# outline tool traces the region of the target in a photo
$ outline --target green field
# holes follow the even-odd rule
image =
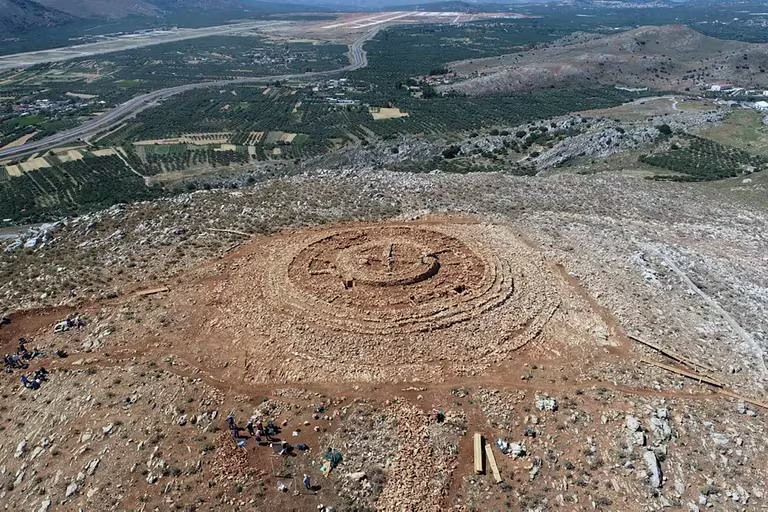
[[[768,166],[768,159],[754,155],[746,151],[728,146],[712,140],[687,134],[682,134],[672,137],[669,149],[654,152],[649,155],[643,155],[638,159],[642,163],[679,173],[677,176],[658,176],[657,179],[680,181],[710,181],[735,177],[763,170]]]
[[[736,110],[729,115],[721,125],[713,127],[703,132],[702,136],[732,147],[738,148],[757,155],[768,156],[768,127],[761,122],[765,114],[751,110]]]
[[[13,119],[7,122],[9,125],[24,126],[34,126],[39,125],[46,122],[47,118],[37,115],[31,115],[29,116],[24,116]]]
[[[139,86],[141,82],[137,80],[129,80],[125,79],[127,80],[119,80],[115,82],[115,85],[119,87],[126,88],[131,88]]]

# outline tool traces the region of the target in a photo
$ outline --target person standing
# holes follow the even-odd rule
[[[310,477],[308,474],[304,474],[303,477],[303,482],[305,486],[305,488],[309,491],[313,490],[312,489]]]
[[[232,414],[230,414],[226,419],[228,427],[229,427],[232,433],[233,438],[237,439],[238,437],[239,439],[239,429],[236,424],[234,418]]]

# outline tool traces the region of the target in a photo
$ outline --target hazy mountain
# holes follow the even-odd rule
[[[34,0],[39,4],[45,7],[67,13],[78,18],[119,18],[128,15],[149,15],[156,14],[159,9],[154,5],[143,0],[131,0],[123,2],[111,0]]]
[[[71,21],[75,18],[67,14],[44,6],[29,0],[0,0],[0,33],[5,33],[23,30],[31,28],[43,26],[53,26],[65,22]]]
[[[35,28],[60,26],[80,19],[91,20],[123,18],[129,16],[140,16],[160,18],[167,18],[172,24],[176,13],[230,13],[234,19],[240,12],[244,16],[258,12],[265,13],[280,13],[307,10],[325,10],[318,5],[308,6],[297,3],[273,2],[264,2],[255,0],[130,0],[122,2],[114,0],[0,0],[0,35],[6,37]]]

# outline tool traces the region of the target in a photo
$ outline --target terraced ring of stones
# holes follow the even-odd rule
[[[469,238],[469,244],[436,228],[416,227],[396,225],[333,230],[305,238],[302,244],[292,246],[269,265],[268,297],[284,310],[286,306],[299,311],[302,320],[331,330],[370,335],[391,335],[434,331],[480,317],[486,313],[508,303],[516,291],[514,274],[507,261],[497,258],[493,251]],[[498,316],[494,323],[509,327],[508,334],[521,333],[532,324],[543,304],[525,292],[519,314]]]

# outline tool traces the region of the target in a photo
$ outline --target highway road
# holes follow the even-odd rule
[[[31,154],[88,138],[107,131],[139,113],[156,105],[163,100],[193,89],[228,86],[247,83],[315,77],[360,69],[368,65],[367,56],[363,48],[364,43],[376,35],[383,26],[379,26],[366,33],[349,46],[348,56],[350,61],[349,65],[335,70],[273,76],[254,77],[239,79],[211,81],[187,84],[159,90],[144,94],[119,105],[101,116],[92,119],[74,128],[53,135],[40,140],[31,142],[12,148],[0,149],[0,160],[10,160],[22,158]]]

